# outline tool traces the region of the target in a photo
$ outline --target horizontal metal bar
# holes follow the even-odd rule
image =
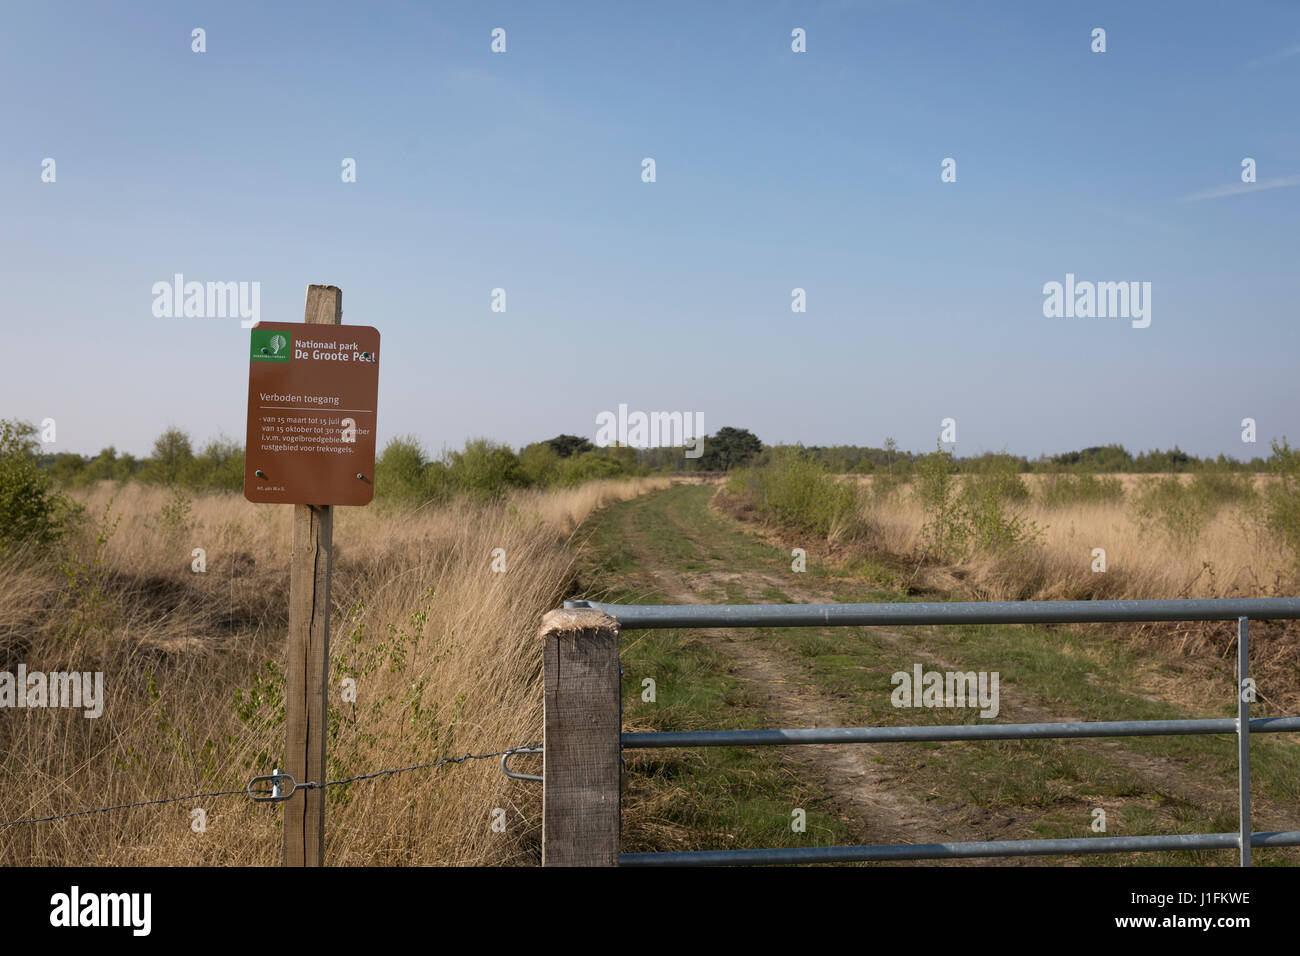
[[[846,846],[619,854],[619,865],[633,867],[760,865],[904,861],[909,860],[1054,855],[1130,852],[1177,851],[1203,849],[1237,849],[1241,835],[1230,833],[1117,837],[1088,837],[1082,838],[862,846]],[[1250,840],[1251,847],[1300,846],[1300,830],[1252,833]]]
[[[628,732],[621,735],[622,746],[626,749],[741,746],[870,743],[904,741],[940,741],[1227,734],[1237,734],[1237,719],[1216,719],[1145,720],[1115,721],[879,727],[661,732]],[[1248,725],[1251,733],[1300,731],[1300,717],[1251,718]]]
[[[1271,598],[1263,599],[1211,599],[1187,600],[987,602],[771,605],[627,605],[581,601],[564,601],[565,608],[595,608],[615,618],[624,630],[664,628],[713,627],[788,627],[838,625],[851,626],[953,624],[1021,624],[1236,620],[1242,617],[1253,619],[1300,619],[1300,598]]]

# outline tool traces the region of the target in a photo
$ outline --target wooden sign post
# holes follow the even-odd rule
[[[373,498],[379,333],[369,326],[341,326],[341,290],[333,286],[311,285],[307,288],[304,324],[259,323],[252,331],[244,494],[251,501],[294,505],[293,544],[288,613],[288,640],[285,693],[286,741],[283,769],[297,783],[313,782],[319,786],[293,793],[284,803],[283,865],[316,867],[323,864],[325,797],[328,707],[330,586],[333,505],[364,505]]]
[[[328,708],[330,579],[332,552],[332,505],[295,504],[294,511],[285,702],[286,710],[285,770],[297,781],[326,782],[326,739]],[[313,789],[294,795],[284,804],[283,866],[323,866],[325,807],[325,790]],[[307,324],[336,325],[342,323],[341,290],[332,286],[309,285],[307,289],[304,320]]]

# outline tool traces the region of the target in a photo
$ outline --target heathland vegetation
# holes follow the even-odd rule
[[[598,448],[585,439],[564,435],[514,451],[510,446],[486,439],[472,439],[460,450],[446,449],[434,460],[416,438],[408,436],[391,439],[376,459],[376,497],[400,500],[446,500],[463,492],[490,498],[513,488],[573,487],[598,478],[635,477],[666,469],[642,462],[631,448]],[[244,477],[244,447],[226,437],[213,438],[196,450],[190,435],[179,429],[170,427],[155,440],[150,456],[140,459],[109,446],[93,457],[64,453],[37,456],[36,463],[57,484],[66,488],[88,487],[105,480],[130,481],[190,490],[241,491]]]
[[[766,448],[744,429],[722,429],[697,461],[668,450],[596,449],[582,437],[562,436],[517,450],[481,439],[432,459],[414,438],[396,439],[379,456],[375,506],[338,511],[334,535],[332,686],[355,680],[356,700],[332,699],[329,730],[330,778],[536,742],[541,724],[536,622],[574,587],[580,535],[594,510],[670,484],[669,470],[727,472],[720,503],[849,575],[896,593],[996,599],[1293,595],[1300,580],[1300,452],[1276,441],[1269,459],[1245,464],[1099,449],[1032,462],[1003,454],[961,460],[945,450],[909,455],[889,443],[857,458],[824,448]],[[33,427],[5,421],[0,424],[0,671],[96,671],[105,676],[103,716],[88,720],[80,710],[13,711],[0,722],[0,822],[193,792],[236,790],[278,764],[284,735],[283,665],[291,512],[242,499],[243,449],[223,438],[195,448],[185,433],[169,428],[143,460],[108,449],[93,457],[44,454]],[[331,789],[327,859],[336,864],[536,862],[540,790],[504,778],[492,760]],[[271,864],[278,857],[278,815],[241,797],[221,797],[6,829],[0,864]],[[497,808],[506,810],[506,833],[490,828]],[[194,828],[194,809],[204,810],[206,833]]]
[[[748,467],[731,472],[726,487],[732,508],[825,544],[894,566],[915,586],[982,599],[1159,598],[1194,596],[1256,596],[1294,592],[1300,577],[1300,452],[1281,439],[1256,474],[1232,464],[1203,461],[1186,473],[1142,474],[1087,470],[1081,462],[1055,462],[1027,472],[1013,455],[987,455],[961,462],[943,448],[861,476],[838,474],[815,452],[797,448],[768,449]]]
[[[161,480],[104,481],[61,489],[38,463],[32,431],[9,423],[0,439],[0,671],[103,673],[102,713],[91,720],[79,709],[6,709],[0,722],[0,823],[190,793],[243,789],[251,777],[281,766],[284,731],[284,663],[292,509],[248,503],[236,491],[200,490]],[[540,737],[541,695],[536,627],[543,612],[559,604],[574,579],[574,535],[596,508],[670,484],[655,477],[592,481],[570,487],[507,489],[497,496],[459,494],[437,504],[399,497],[368,507],[337,510],[332,588],[331,688],[355,680],[355,700],[331,695],[328,747],[330,779],[532,743]],[[480,761],[331,788],[326,857],[332,864],[463,864],[538,862],[540,789],[504,778],[495,760]],[[235,794],[5,828],[0,864],[175,865],[271,865],[278,859],[280,813]],[[505,833],[491,829],[496,808],[505,810]]]
[[[464,494],[490,499],[516,488],[576,487],[592,480],[694,472],[716,472],[743,465],[760,452],[762,444],[747,430],[724,427],[704,440],[702,454],[687,458],[684,447],[637,449],[625,446],[598,447],[586,438],[564,434],[517,449],[486,438],[470,439],[461,450],[444,448],[438,458],[431,457],[417,437],[407,435],[391,439],[376,459],[376,496],[381,499],[409,502],[446,501]],[[86,488],[102,481],[131,481],[189,490],[236,491],[243,489],[244,447],[223,435],[209,440],[196,450],[192,437],[180,428],[169,427],[155,440],[150,455],[142,459],[108,446],[92,457],[69,452],[45,453],[35,441],[36,429],[27,423],[7,422],[6,445],[26,442],[16,454],[62,488]]]

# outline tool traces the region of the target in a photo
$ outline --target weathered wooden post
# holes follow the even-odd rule
[[[543,643],[544,722],[544,760],[542,854],[543,866],[616,866],[618,861],[620,820],[621,722],[618,622],[593,608],[551,611],[544,617],[539,636]]]
[[[294,510],[285,700],[286,710],[285,772],[299,782],[326,781],[326,736],[328,711],[330,579],[332,555],[332,507],[328,505],[296,504]],[[321,866],[324,858],[325,791],[313,788],[286,800],[283,839],[283,866]],[[341,323],[341,290],[334,286],[308,285],[304,319],[305,324],[336,325]]]

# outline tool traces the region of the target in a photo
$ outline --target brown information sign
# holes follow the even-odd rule
[[[269,325],[263,322],[251,330],[250,366],[244,492],[247,499],[254,502],[323,505],[366,505],[373,499],[380,332],[368,326],[291,323]]]

